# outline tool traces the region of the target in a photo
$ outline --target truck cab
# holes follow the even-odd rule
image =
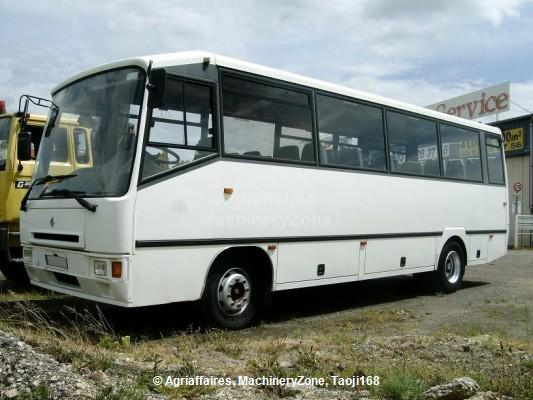
[[[22,261],[22,248],[20,242],[19,217],[21,201],[29,188],[38,151],[47,119],[45,115],[13,113],[2,112],[0,116],[0,270],[6,278],[18,284],[28,284],[29,280]],[[89,131],[78,126],[73,122],[66,120],[57,128],[60,132],[55,136],[53,163],[56,170],[66,174],[74,170],[91,164],[90,139]],[[31,144],[30,156],[28,160],[20,160],[17,153],[18,137],[21,132],[29,133]]]

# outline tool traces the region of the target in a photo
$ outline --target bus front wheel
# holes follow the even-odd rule
[[[237,266],[226,266],[224,267],[216,268],[208,277],[202,302],[204,314],[210,324],[218,328],[235,330],[244,328],[250,325],[255,315],[258,308],[258,289],[254,284],[253,276],[245,269]]]

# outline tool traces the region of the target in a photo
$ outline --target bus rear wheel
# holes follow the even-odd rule
[[[443,248],[439,260],[438,268],[436,272],[436,285],[439,290],[446,293],[453,293],[461,287],[465,269],[465,265],[463,251],[460,245],[456,242],[448,242]]]
[[[450,241],[444,245],[439,258],[437,271],[415,274],[415,279],[421,288],[446,293],[453,293],[461,287],[465,270],[465,257],[462,247],[456,241]]]
[[[253,276],[245,269],[237,266],[223,266],[215,269],[208,277],[202,303],[204,314],[207,318],[209,324],[219,328],[226,329],[235,330],[244,328],[250,325],[258,309],[258,295],[259,291],[254,282]]]

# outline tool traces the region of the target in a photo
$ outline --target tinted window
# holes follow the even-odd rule
[[[73,135],[74,140],[75,154],[76,162],[82,164],[89,164],[88,134],[86,130],[81,128],[75,128],[73,132],[74,136]]]
[[[386,168],[382,110],[375,107],[325,96],[317,95],[318,125],[320,141],[320,162],[325,164],[349,166],[357,168],[367,168],[383,170]]]
[[[505,182],[504,172],[503,165],[503,160],[501,148],[501,140],[494,137],[486,136],[486,143],[487,161],[489,182],[497,184],[504,184]]]
[[[391,167],[392,171],[421,175],[436,176],[440,175],[439,157],[437,141],[437,127],[435,122],[412,116],[395,112],[387,111],[387,125],[389,140],[389,149],[391,160]]]
[[[59,127],[58,129],[56,126],[53,130],[51,137],[52,137],[52,148],[51,161],[60,162],[68,162],[68,144],[67,129]]]
[[[307,161],[311,162],[315,160],[312,138],[312,115],[309,94],[268,84],[232,77],[225,76],[223,82],[223,96],[224,150],[226,154],[233,154],[253,157],[272,158],[297,161]]]
[[[168,96],[165,96],[165,105],[161,108],[153,109],[150,124],[149,140],[144,154],[143,177],[147,177],[173,169],[193,161],[206,157],[215,153],[215,144],[213,124],[213,89],[209,86],[172,79],[168,79],[167,84]]]
[[[0,171],[5,169],[7,157],[8,157],[8,146],[9,136],[11,124],[11,118],[2,118],[0,121]]]
[[[236,92],[240,92],[246,95],[253,95],[280,101],[293,103],[308,106],[309,104],[309,94],[270,85],[265,83],[237,78],[229,76],[224,76],[224,86],[225,90]]]
[[[475,181],[482,181],[482,170],[480,152],[479,137],[479,133],[443,124],[440,127],[442,152],[444,172],[444,176],[452,178],[463,179]]]

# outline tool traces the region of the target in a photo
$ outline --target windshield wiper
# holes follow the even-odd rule
[[[55,189],[45,193],[44,190],[39,197],[46,197],[50,196],[61,195],[73,198],[82,206],[93,213],[96,212],[98,206],[89,202],[82,197],[86,192],[78,191],[74,191],[67,189]]]
[[[77,174],[66,174],[62,175],[48,175],[42,178],[37,179],[32,182],[21,202],[20,211],[27,211],[27,202],[29,198],[30,194],[32,190],[35,185],[41,185],[50,182],[54,181],[58,181],[70,178],[77,176]]]

